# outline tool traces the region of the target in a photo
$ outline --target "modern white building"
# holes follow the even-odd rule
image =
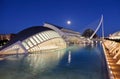
[[[63,37],[72,36],[81,37],[80,33],[69,29],[58,26],[53,24],[47,23],[46,23],[42,26],[50,28],[51,29],[52,29],[57,32]]]
[[[66,48],[66,43],[62,37],[57,32],[52,29],[46,27],[40,26],[33,26],[35,27],[31,27],[24,30],[18,33],[17,34],[15,37],[4,46],[0,49],[0,55],[7,54],[5,55],[13,54],[17,54],[28,53],[32,53],[38,51],[50,50],[61,49]]]
[[[80,44],[81,39],[84,39],[84,37],[82,37],[80,33],[69,29],[58,26],[53,24],[47,23],[46,22],[43,26],[54,30],[55,31],[60,34],[61,37],[67,42],[79,42]]]

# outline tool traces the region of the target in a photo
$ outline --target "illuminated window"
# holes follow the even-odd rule
[[[43,40],[44,42],[45,38],[41,35],[41,32],[39,35]]]
[[[39,35],[35,34],[37,35],[35,35],[36,37],[39,41],[40,44],[41,41]]]
[[[43,40],[40,36],[39,34],[36,35],[42,43]]]
[[[44,31],[43,33],[42,33],[47,40],[49,39]]]
[[[47,33],[46,31],[46,35],[50,40],[49,30]]]
[[[29,38],[31,42],[35,45],[36,45],[36,43],[32,37],[30,38]]]
[[[53,31],[50,31],[50,34],[53,39]]]
[[[33,37],[37,43],[41,43],[40,42],[36,36],[33,36]]]
[[[45,40],[49,39],[43,34],[45,33],[41,33],[41,34],[45,39]]]
[[[49,32],[44,32],[44,33],[49,40],[50,38],[47,33]]]
[[[26,40],[26,43],[31,47],[34,45],[30,42],[32,41]]]
[[[27,49],[29,49],[29,46],[24,42],[22,42],[22,45]]]
[[[49,37],[50,38],[51,38],[50,31],[48,31],[47,34]]]

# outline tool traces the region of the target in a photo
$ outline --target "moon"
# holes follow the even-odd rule
[[[68,19],[67,24],[70,25],[71,23],[70,19],[69,21]]]

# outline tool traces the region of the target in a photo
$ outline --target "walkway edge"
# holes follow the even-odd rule
[[[112,73],[111,68],[110,70],[110,66],[107,60],[107,57],[105,47],[104,43],[102,43],[102,45],[105,57],[106,63],[107,61],[107,66],[108,74],[110,78],[111,79],[115,79],[113,74]]]

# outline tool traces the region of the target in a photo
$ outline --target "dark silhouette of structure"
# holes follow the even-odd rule
[[[90,38],[91,36],[94,32],[94,30],[93,30],[89,28],[90,29],[86,29],[83,33],[82,36],[87,37],[85,38]],[[97,38],[98,37],[96,33],[93,37],[93,38]]]

